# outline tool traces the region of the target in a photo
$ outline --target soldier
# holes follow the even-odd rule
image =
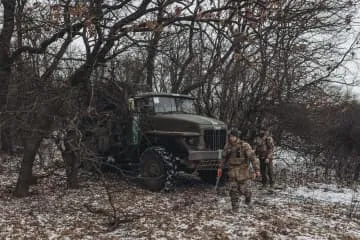
[[[248,180],[251,179],[249,168],[250,168],[250,160],[252,164],[255,171],[253,178],[260,176],[258,160],[254,152],[249,144],[239,139],[239,132],[236,130],[231,130],[229,137],[229,142],[225,145],[223,153],[223,157],[219,164],[218,173],[221,177],[223,167],[226,161],[228,165],[228,177],[230,192],[229,191],[233,211],[237,211],[239,208],[239,199],[240,195],[245,195],[245,202],[248,206],[251,202],[251,192],[248,187]]]
[[[272,188],[274,184],[273,171],[273,161],[274,143],[273,139],[270,135],[268,130],[264,128],[262,128],[259,133],[259,136],[255,138],[254,143],[254,149],[256,154],[260,161],[260,167],[262,178],[262,188],[266,188],[268,181],[268,177],[269,179],[269,183]]]

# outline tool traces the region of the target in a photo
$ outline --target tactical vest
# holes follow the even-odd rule
[[[229,166],[233,165],[240,165],[249,164],[246,156],[245,153],[243,145],[244,143],[243,141],[239,141],[239,142],[233,145],[230,145],[228,151],[229,151],[228,162]]]
[[[270,142],[269,144],[270,139],[267,137],[263,138],[257,138],[255,143],[256,147],[256,154],[262,157],[266,157],[266,156],[268,153],[270,147],[269,146]]]

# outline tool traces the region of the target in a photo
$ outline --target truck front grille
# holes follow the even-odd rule
[[[223,149],[226,142],[226,130],[224,129],[220,129],[222,130],[206,130],[204,131],[204,135],[205,147],[210,150],[214,150]]]

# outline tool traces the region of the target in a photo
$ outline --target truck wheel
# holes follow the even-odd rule
[[[142,170],[142,175],[144,178],[144,185],[148,188],[153,191],[161,191],[159,190],[170,191],[174,189],[175,183],[175,177],[177,169],[176,159],[171,153],[167,152],[165,148],[159,147],[152,147],[145,150],[141,156]]]

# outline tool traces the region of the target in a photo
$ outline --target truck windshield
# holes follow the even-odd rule
[[[161,113],[174,112],[184,113],[191,114],[196,114],[196,110],[195,107],[194,102],[192,99],[184,98],[164,97],[154,97],[154,102],[155,112]]]

